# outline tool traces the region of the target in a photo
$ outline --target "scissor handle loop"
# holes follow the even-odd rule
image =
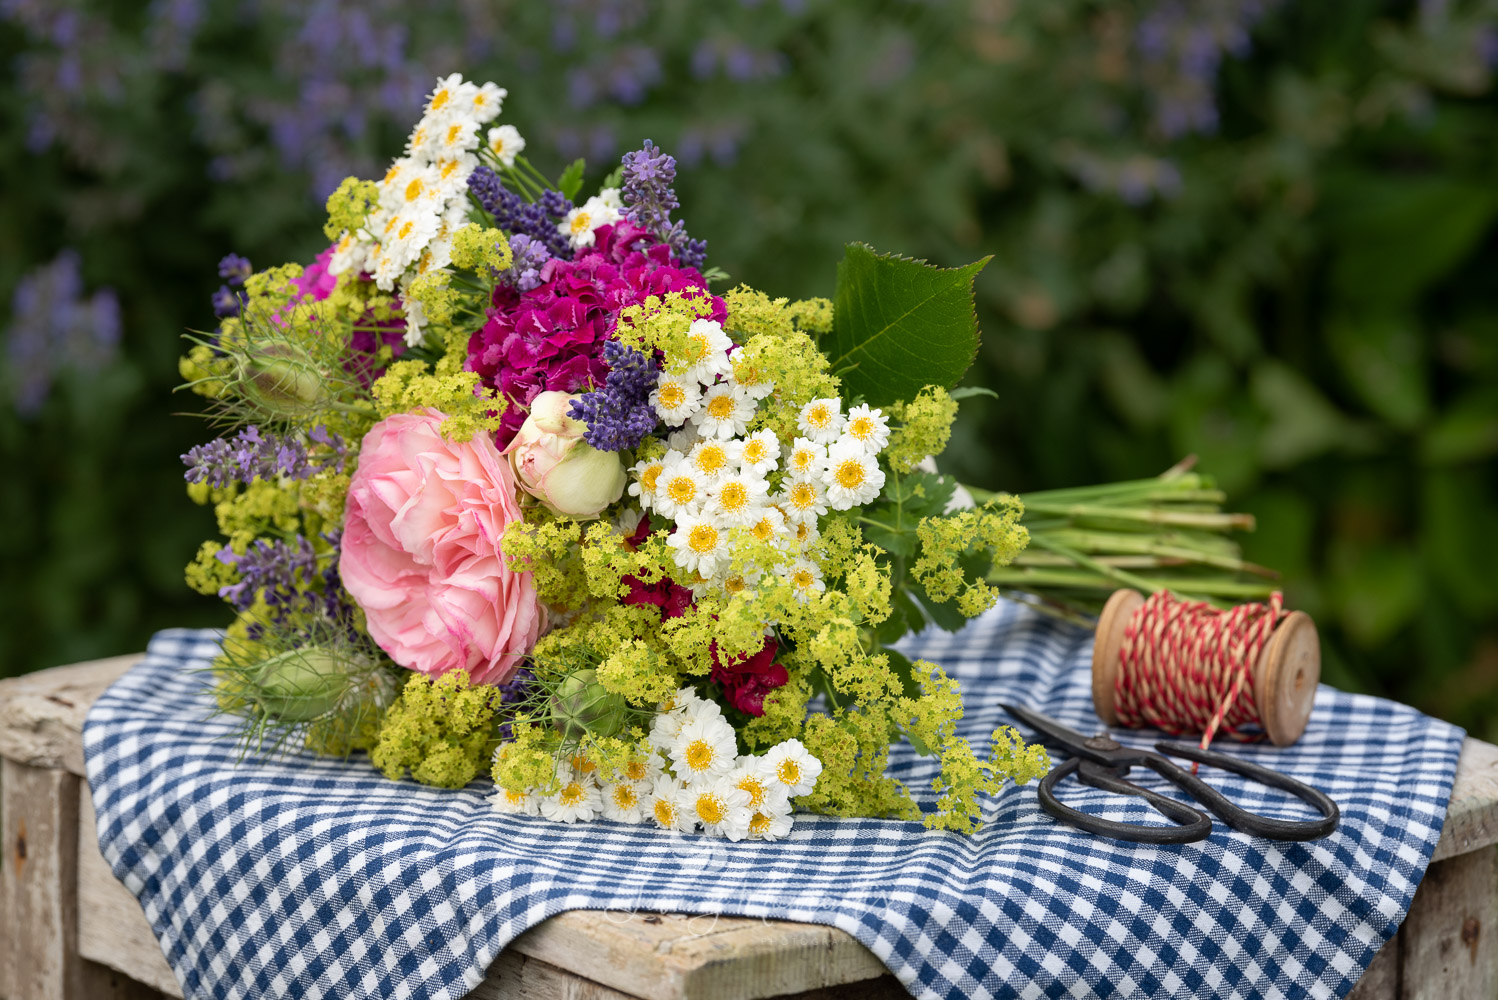
[[[1074,756],[1051,771],[1038,784],[1038,798],[1043,809],[1058,820],[1088,832],[1115,839],[1155,844],[1189,843],[1206,839],[1212,830],[1212,820],[1208,815],[1180,802],[1123,780],[1107,768]],[[1056,783],[1080,768],[1079,779],[1087,784],[1120,794],[1142,797],[1157,811],[1178,826],[1142,825],[1109,820],[1077,810],[1060,802],[1053,790]]]
[[[1254,836],[1283,841],[1308,841],[1327,836],[1338,826],[1341,812],[1336,803],[1323,792],[1282,773],[1233,756],[1203,749],[1193,744],[1167,741],[1155,744],[1159,752],[1220,768],[1288,793],[1302,800],[1322,815],[1316,820],[1294,821],[1262,816],[1243,809],[1230,801],[1216,789],[1188,772],[1168,762],[1162,767],[1154,759],[1144,761],[1155,771],[1185,791],[1232,828]]]

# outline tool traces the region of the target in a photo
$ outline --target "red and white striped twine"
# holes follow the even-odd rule
[[[1156,591],[1135,610],[1125,628],[1115,686],[1115,712],[1123,726],[1157,728],[1173,734],[1202,734],[1200,744],[1204,750],[1219,732],[1239,741],[1254,741],[1266,737],[1253,692],[1253,671],[1262,649],[1285,612],[1281,592],[1272,593],[1267,604],[1249,603],[1221,611],[1202,601],[1181,601],[1166,591]]]

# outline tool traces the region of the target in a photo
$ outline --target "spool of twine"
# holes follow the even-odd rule
[[[1266,603],[1248,603],[1221,611],[1204,602],[1180,600],[1162,590],[1145,599],[1135,590],[1120,589],[1108,599],[1099,621],[1093,656],[1092,690],[1097,713],[1109,725],[1157,728],[1176,735],[1200,735],[1204,750],[1217,735],[1245,741],[1267,738],[1277,746],[1292,745],[1303,732],[1310,714],[1320,671],[1320,641],[1313,620],[1301,611],[1285,612],[1281,593],[1275,592]]]

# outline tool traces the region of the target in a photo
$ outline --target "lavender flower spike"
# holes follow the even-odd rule
[[[648,400],[657,380],[658,370],[653,360],[617,341],[610,340],[604,344],[603,353],[610,370],[603,388],[582,396],[572,403],[569,416],[589,424],[583,440],[599,451],[618,451],[636,447],[657,426],[657,414]]]
[[[705,261],[706,242],[689,238],[682,221],[672,221],[670,213],[680,207],[673,186],[676,173],[676,160],[647,139],[641,150],[624,154],[622,160],[621,197],[626,207],[625,216],[671,247],[674,255],[683,266],[700,269]]]

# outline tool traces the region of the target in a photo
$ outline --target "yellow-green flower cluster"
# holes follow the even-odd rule
[[[958,608],[965,617],[975,617],[994,605],[999,592],[980,577],[967,577],[961,564],[963,557],[973,552],[983,551],[991,565],[1007,565],[1028,543],[1028,530],[1019,523],[1024,508],[1017,497],[1001,495],[981,507],[942,517],[922,519],[916,530],[922,550],[910,571],[932,600],[943,603],[956,599]]]
[[[369,214],[379,206],[379,186],[375,181],[362,180],[351,176],[344,179],[326,201],[328,220],[324,226],[324,232],[328,239],[338,239],[341,233],[354,233],[362,228]]]
[[[484,770],[495,743],[493,720],[500,696],[492,686],[471,686],[467,671],[457,670],[445,674],[435,681],[421,674],[412,674],[398,698],[386,714],[370,759],[390,779],[399,779],[408,772],[420,783],[447,788],[462,788]]]
[[[452,440],[468,440],[481,431],[493,433],[498,427],[508,400],[497,397],[493,389],[479,389],[480,376],[476,373],[460,371],[433,373],[424,361],[398,361],[372,386],[372,396],[380,417],[427,408],[439,411],[447,417],[441,428],[442,434]]]
[[[908,473],[927,456],[939,455],[945,450],[958,409],[958,404],[943,387],[929,384],[914,399],[897,403],[889,408],[895,422],[884,456],[893,471],[900,475]]]

